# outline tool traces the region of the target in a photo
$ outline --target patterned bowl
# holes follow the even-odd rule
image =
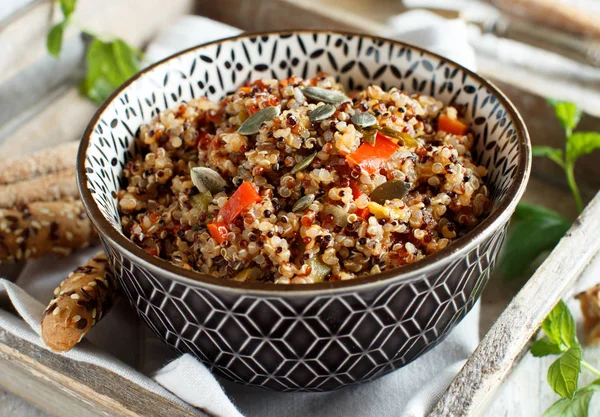
[[[82,199],[109,256],[111,266],[130,302],[155,333],[177,351],[191,353],[215,372],[235,381],[279,391],[324,391],[374,379],[402,367],[438,344],[470,310],[487,282],[501,246],[510,217],[525,188],[530,169],[530,143],[524,123],[509,100],[488,81],[457,64],[422,49],[395,41],[363,35],[320,31],[295,31],[244,35],[191,48],[145,69],[119,88],[99,109],[84,132],[78,157],[78,180]],[[149,122],[155,114],[180,102],[204,95],[216,100],[240,87],[246,80],[269,77],[282,78],[294,74],[311,78],[320,70],[334,75],[350,89],[362,88],[371,83],[425,93],[465,107],[476,138],[475,160],[488,168],[493,211],[478,227],[445,249],[413,265],[349,281],[304,285],[284,285],[230,282],[180,268],[146,253],[122,235],[116,197],[124,165],[135,151],[133,136],[141,124]]]

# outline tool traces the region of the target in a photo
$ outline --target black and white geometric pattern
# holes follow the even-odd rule
[[[150,327],[167,343],[179,351],[192,353],[215,371],[235,381],[281,391],[309,390],[324,391],[374,379],[408,363],[440,342],[471,308],[488,279],[505,234],[507,216],[505,221],[471,250],[459,256],[446,257],[422,274],[390,284],[383,280],[367,286],[359,286],[320,295],[279,292],[250,294],[206,285],[202,282],[176,281],[164,274],[152,272],[132,254],[104,237],[103,242],[113,268],[127,296]],[[116,196],[124,163],[135,153],[133,138],[137,129],[159,112],[180,102],[205,95],[216,101],[248,80],[288,77],[293,74],[310,77],[321,71],[331,74],[350,89],[361,88],[373,83],[386,88],[397,86],[411,92],[418,91],[464,107],[476,137],[475,159],[488,168],[493,203],[498,207],[516,175],[520,153],[517,125],[501,101],[484,84],[457,65],[402,44],[363,36],[328,33],[301,32],[241,37],[190,50],[150,69],[123,89],[103,110],[91,131],[85,161],[87,187],[101,214],[121,234]]]
[[[332,295],[297,297],[237,295],[187,285],[150,273],[108,245],[111,263],[126,294],[147,324],[171,346],[180,352],[193,354],[213,370],[235,381],[280,391],[327,391],[355,383],[372,380],[407,364],[442,340],[473,306],[488,279],[504,237],[504,227],[482,245],[474,249],[464,257],[414,281],[390,285],[362,291],[350,291]]]

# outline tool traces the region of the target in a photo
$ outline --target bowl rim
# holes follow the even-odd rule
[[[346,292],[358,288],[364,290],[378,286],[421,279],[434,269],[442,265],[446,266],[479,244],[507,222],[524,192],[529,178],[531,166],[531,147],[530,138],[525,123],[513,104],[500,89],[488,80],[456,62],[429,51],[421,47],[400,41],[378,36],[349,31],[297,29],[278,31],[248,32],[198,45],[173,54],[143,69],[128,80],[112,93],[97,110],[83,133],[78,150],[76,168],[78,189],[85,209],[92,223],[101,237],[117,248],[123,255],[153,272],[177,282],[194,287],[201,287],[243,295],[282,296],[313,296]],[[339,36],[356,36],[377,41],[390,42],[396,46],[409,48],[457,67],[464,71],[488,89],[504,106],[514,122],[519,144],[519,156],[514,179],[500,205],[472,230],[439,252],[429,255],[418,262],[372,275],[368,275],[345,281],[326,282],[313,284],[296,284],[250,283],[227,280],[176,266],[168,261],[149,254],[114,228],[103,215],[87,186],[85,163],[87,151],[94,128],[106,109],[124,89],[146,74],[178,57],[216,44],[256,37],[315,33]]]

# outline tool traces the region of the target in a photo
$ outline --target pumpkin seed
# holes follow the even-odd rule
[[[318,107],[308,112],[309,119],[313,122],[321,121],[328,118],[335,113],[336,107],[330,104],[325,104]]]
[[[299,211],[303,211],[309,208],[312,203],[313,203],[315,199],[315,195],[313,194],[309,194],[304,196],[297,200],[292,209],[293,212]]]
[[[311,279],[313,283],[323,282],[325,278],[331,271],[331,267],[323,262],[317,254],[317,257],[311,258],[305,263],[311,267],[311,271],[307,278]]]
[[[305,169],[312,163],[316,156],[318,152],[315,151],[310,155],[298,163],[292,168],[291,173],[292,175]]]
[[[410,184],[402,180],[392,180],[384,183],[380,185],[374,189],[370,196],[371,201],[383,205],[387,200],[400,199],[406,195],[410,189]]]
[[[307,97],[314,100],[332,104],[339,104],[350,101],[352,100],[344,94],[338,91],[325,89],[318,87],[310,86],[301,89],[301,92]]]
[[[417,147],[418,143],[414,137],[413,137],[408,133],[404,132],[400,132],[400,135],[403,141],[403,145],[407,147]]]
[[[375,146],[377,131],[376,127],[371,129],[367,129],[362,132],[362,137],[364,142]]]
[[[258,133],[260,128],[262,124],[273,119],[278,116],[279,116],[281,111],[279,106],[274,106],[270,107],[267,107],[260,110],[255,113],[242,123],[242,124],[236,132],[243,135],[250,135]]]
[[[348,214],[345,210],[338,206],[328,203],[324,204],[324,212],[332,215],[335,224],[340,227],[345,227],[348,223]]]
[[[373,114],[366,112],[356,112],[350,119],[354,124],[362,128],[366,128],[377,124],[377,120]]]
[[[209,204],[212,199],[212,195],[210,191],[206,191],[199,194],[190,197],[190,200],[193,206],[201,211],[201,213],[207,213]]]
[[[244,269],[235,275],[232,280],[240,282],[253,282],[257,280],[262,277],[263,273],[261,269],[257,267],[248,268]]]
[[[195,167],[191,169],[191,179],[193,183],[200,192],[204,193],[208,191],[213,194],[220,192],[225,188],[227,184],[225,180],[221,176],[221,175],[214,170],[206,167]]]
[[[377,127],[377,129],[385,136],[393,138],[398,140],[402,140],[403,146],[412,147],[417,147],[418,143],[415,138],[413,138],[409,133],[399,131],[389,127],[385,126],[386,127]]]

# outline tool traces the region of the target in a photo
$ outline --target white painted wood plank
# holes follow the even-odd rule
[[[5,127],[5,131],[0,131],[0,137],[3,133],[7,136],[0,144],[0,159],[7,158],[34,152],[35,150],[73,140],[79,137],[96,109],[96,105],[80,95],[76,88],[72,88],[66,94],[49,104],[45,103],[42,108],[34,108],[30,113],[30,117],[24,117],[24,120]]]
[[[558,301],[568,292],[582,272],[600,250],[600,193],[598,193],[546,260],[507,307],[446,391],[429,417],[467,417],[481,415],[508,374],[542,321]]]
[[[3,0],[0,3],[0,26],[4,20],[9,19],[19,12],[25,9],[25,8],[36,0]]]

